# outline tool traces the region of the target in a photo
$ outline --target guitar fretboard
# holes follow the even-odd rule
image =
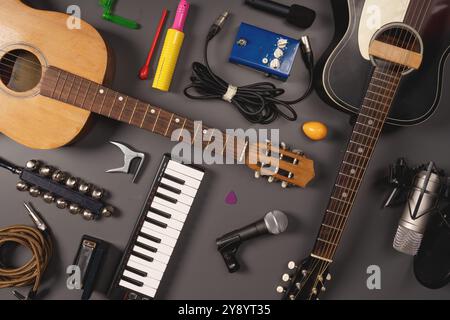
[[[174,140],[178,141],[182,140],[181,130],[186,130],[190,133],[192,145],[196,140],[202,141],[202,147],[205,148],[213,141],[212,131],[206,125],[196,126],[194,121],[131,97],[120,93],[102,85],[78,76],[54,67],[50,67],[45,70],[43,79],[41,83],[41,95],[117,120],[149,131],[166,137],[171,138],[175,134]],[[230,137],[221,132],[223,140],[223,147],[220,151],[223,155],[229,147],[234,146],[233,151],[234,159],[241,159],[246,147],[245,141],[241,141],[235,137]]]
[[[388,69],[384,69],[379,67],[375,69],[354,128],[329,202],[312,255],[317,258],[331,262],[335,254],[362,181],[392,104],[401,79],[401,72]]]

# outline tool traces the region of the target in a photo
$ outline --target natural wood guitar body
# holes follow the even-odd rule
[[[25,5],[18,0],[0,0],[0,60],[11,50],[21,49],[33,53],[44,66],[55,66],[81,76],[95,82],[102,83],[106,74],[108,61],[107,48],[102,38],[94,28],[85,22],[81,22],[81,29],[70,30],[67,26],[68,15],[60,13],[35,10]],[[90,112],[39,95],[39,85],[33,89],[20,93],[9,89],[4,82],[0,81],[0,132],[19,143],[34,149],[54,149],[68,144],[79,135],[89,118]],[[22,68],[27,71],[28,65]]]

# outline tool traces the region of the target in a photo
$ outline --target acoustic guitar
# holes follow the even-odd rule
[[[332,0],[336,9],[342,12],[349,8],[349,28],[344,40],[333,50],[333,54],[325,68],[324,79],[332,82],[349,104],[347,111],[355,113],[355,124],[315,243],[311,254],[300,263],[290,262],[288,266],[291,271],[283,275],[282,279],[285,283],[276,288],[283,295],[283,299],[294,300],[316,300],[326,289],[326,282],[331,279],[329,268],[334,261],[359,190],[385,123],[402,124],[414,124],[425,120],[434,110],[437,90],[441,75],[442,65],[447,55],[450,42],[450,4],[448,0],[388,0],[347,1]],[[365,27],[377,22],[384,23],[377,27],[374,33],[369,34]],[[367,21],[367,11],[376,16],[374,21]],[[365,36],[371,39],[360,38]]]
[[[389,24],[408,23],[409,15],[413,7],[418,5],[419,0],[332,0],[336,27],[335,36],[331,45],[317,64],[316,75],[316,89],[320,97],[330,105],[355,117],[360,110],[360,102],[363,96],[372,72],[372,64],[370,63],[369,44],[373,36],[381,27]],[[446,0],[425,0],[430,7],[424,20],[421,32],[421,40],[426,51],[423,57],[423,62],[420,69],[403,76],[386,122],[395,126],[410,126],[424,122],[432,116],[440,102],[444,67],[450,52],[449,36],[450,32],[450,2]]]
[[[66,14],[36,10],[27,6],[18,0],[0,0],[0,132],[21,144],[31,148],[42,149],[53,149],[69,144],[83,131],[92,113],[94,113],[132,125],[169,138],[180,129],[188,130],[192,137],[191,144],[198,140],[203,141],[202,147],[207,148],[213,141],[213,131],[206,126],[196,127],[192,120],[112,90],[102,84],[109,69],[108,51],[105,42],[96,30],[86,22],[81,21],[81,29],[68,29],[67,24],[68,17]],[[223,134],[223,148],[215,151],[224,155],[225,151],[230,151],[236,159],[256,172],[256,177],[267,175],[270,182],[279,180],[284,188],[290,185],[304,187],[314,178],[314,166],[312,161],[299,152],[291,151],[282,145],[276,146],[266,142],[253,144],[241,138]]]

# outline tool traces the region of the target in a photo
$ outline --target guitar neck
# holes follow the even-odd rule
[[[332,262],[348,220],[352,208],[380,135],[396,94],[402,76],[400,72],[390,69],[378,67],[374,69],[372,77],[355,125],[337,178],[332,193],[312,254],[313,257],[329,262]]]
[[[197,125],[194,121],[150,104],[115,91],[102,85],[54,67],[50,67],[45,70],[41,85],[40,94],[49,98],[75,106],[97,114],[129,124],[169,138],[175,141],[185,141],[182,132],[190,132],[190,144],[200,143],[204,149],[213,142],[212,131],[205,125]],[[234,159],[241,160],[246,152],[247,144],[235,137],[230,137],[225,134],[221,133],[224,142],[222,150],[215,149],[224,155],[228,148],[233,148]]]

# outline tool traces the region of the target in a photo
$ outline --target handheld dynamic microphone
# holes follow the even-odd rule
[[[427,171],[422,171],[417,174],[414,180],[414,184],[409,196],[406,207],[400,220],[397,232],[393,244],[394,249],[403,253],[414,256],[418,253],[424,233],[431,216],[431,212],[436,209],[440,197],[441,183],[441,177],[437,174],[433,172],[434,163],[430,163]]]
[[[286,231],[288,224],[288,218],[283,212],[276,210],[267,213],[263,219],[249,225],[226,234],[216,240],[219,252],[221,253],[224,259],[230,273],[238,271],[240,266],[236,258],[236,254],[239,247],[244,241],[263,235],[268,234],[277,235]]]
[[[281,17],[286,18],[287,22],[300,28],[309,28],[313,23],[315,19],[316,15],[315,11],[300,5],[295,4],[291,6],[284,5],[270,0],[245,0],[246,4],[252,7]]]

